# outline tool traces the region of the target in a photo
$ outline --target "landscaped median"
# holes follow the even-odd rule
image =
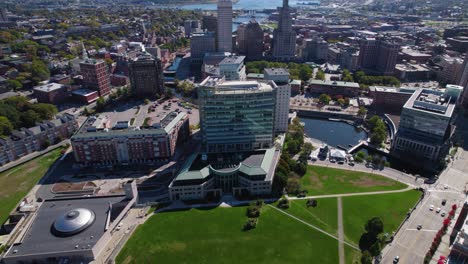
[[[23,164],[15,167],[0,174],[0,225],[5,222],[11,212],[24,197],[44,175],[52,164],[54,163],[56,159],[60,157],[63,148],[58,148]]]

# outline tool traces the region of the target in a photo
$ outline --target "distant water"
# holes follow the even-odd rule
[[[300,121],[305,124],[305,132],[309,137],[314,138],[326,143],[331,146],[336,147],[340,145],[348,149],[348,144],[354,145],[358,143],[359,141],[367,138],[366,132],[358,129],[353,126],[343,122],[339,122],[320,119],[304,118],[300,118]]]
[[[234,4],[234,9],[256,10],[271,9],[275,9],[282,5],[283,0],[241,0]],[[195,4],[183,5],[179,7],[183,9],[193,10],[197,9],[206,10],[216,10],[216,3],[210,4]],[[295,6],[297,2],[306,2],[306,0],[290,0],[289,2],[290,6]]]

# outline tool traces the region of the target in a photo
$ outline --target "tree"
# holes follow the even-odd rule
[[[58,111],[57,107],[51,104],[37,103],[38,104],[34,104],[29,108],[39,114],[42,119],[46,119],[49,120],[53,118],[58,112]]]
[[[31,70],[32,78],[35,82],[38,82],[46,80],[50,77],[50,73],[49,70],[46,65],[42,61],[38,59],[34,59],[32,62],[31,66]]]
[[[321,94],[319,97],[319,101],[324,104],[327,105],[330,103],[331,99],[331,97],[329,95],[325,94]]]
[[[7,79],[7,83],[9,88],[15,90],[15,91],[22,88],[24,86],[17,80],[9,79],[8,81]]]
[[[10,134],[13,129],[13,125],[11,123],[8,119],[8,118],[4,116],[0,116],[0,136],[5,136]]]
[[[325,73],[320,69],[319,69],[316,74],[315,77],[315,79],[320,80],[325,80]]]
[[[344,68],[342,75],[342,81],[347,82],[354,82],[354,78],[353,77],[350,73],[349,70],[345,69]]]
[[[309,207],[315,207],[313,208],[317,207],[318,203],[316,199],[308,199],[306,203],[306,206]]]
[[[103,97],[99,97],[96,102],[96,110],[99,111],[103,111],[105,107],[105,99]]]
[[[376,237],[378,235],[383,232],[383,223],[380,217],[374,217],[367,222],[365,226],[365,230]]]
[[[365,107],[361,106],[358,111],[358,115],[363,118],[367,113],[367,109]]]
[[[21,123],[23,127],[31,127],[35,125],[36,123],[41,121],[41,119],[40,115],[32,110],[28,110],[28,111],[21,113],[20,117]]]
[[[144,104],[146,105],[150,104],[150,100],[148,99],[144,99]]]
[[[363,252],[361,256],[361,264],[372,264],[372,261],[373,259],[370,253],[367,250]]]
[[[289,194],[296,194],[300,192],[301,187],[299,179],[295,178],[289,178],[287,181],[286,189]]]
[[[369,254],[370,252],[371,256],[375,257],[380,255],[382,248],[380,241],[376,241],[369,249]]]

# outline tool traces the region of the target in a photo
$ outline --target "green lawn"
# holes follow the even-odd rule
[[[324,198],[322,199],[317,199],[318,204],[316,208],[306,206],[306,200],[296,200],[290,201],[290,207],[286,211],[291,214],[334,235],[337,235],[338,222],[337,215],[337,198]]]
[[[2,173],[0,173],[0,224],[4,223],[8,217],[9,214],[32,188],[42,177],[53,163],[60,155],[61,147],[44,155]]]
[[[246,219],[246,207],[208,209],[206,210],[194,209],[183,211],[157,214],[137,229],[118,256],[117,263],[226,263],[338,263],[338,242],[293,219],[270,207],[264,206],[256,229],[244,232],[242,227]]]
[[[345,244],[344,246],[345,250],[345,255],[346,263],[349,264],[359,264],[361,263],[360,259],[361,255],[361,252]]]
[[[364,232],[364,226],[367,221],[374,217],[379,217],[382,219],[384,226],[384,232],[391,234],[396,230],[406,216],[408,210],[414,206],[421,195],[420,191],[413,190],[405,192],[388,194],[365,196],[342,197],[343,211],[344,232],[347,240],[352,242],[358,244],[361,236]]]
[[[336,194],[347,193],[382,191],[403,189],[408,187],[404,184],[382,176],[373,174],[325,167],[315,166],[308,166],[307,172],[301,179],[302,188],[308,190],[308,195]]]

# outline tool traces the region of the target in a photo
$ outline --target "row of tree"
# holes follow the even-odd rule
[[[0,101],[0,136],[6,136],[10,135],[12,130],[24,127],[28,128],[34,126],[38,122],[52,119],[58,111],[54,105],[41,103],[35,104],[30,103],[26,97],[17,96],[1,100]]]
[[[312,78],[313,69],[308,65],[306,64],[290,63],[272,62],[266,61],[255,61],[246,63],[247,73],[263,73],[265,68],[288,68],[290,75],[290,79],[297,79],[301,80],[305,82]]]

